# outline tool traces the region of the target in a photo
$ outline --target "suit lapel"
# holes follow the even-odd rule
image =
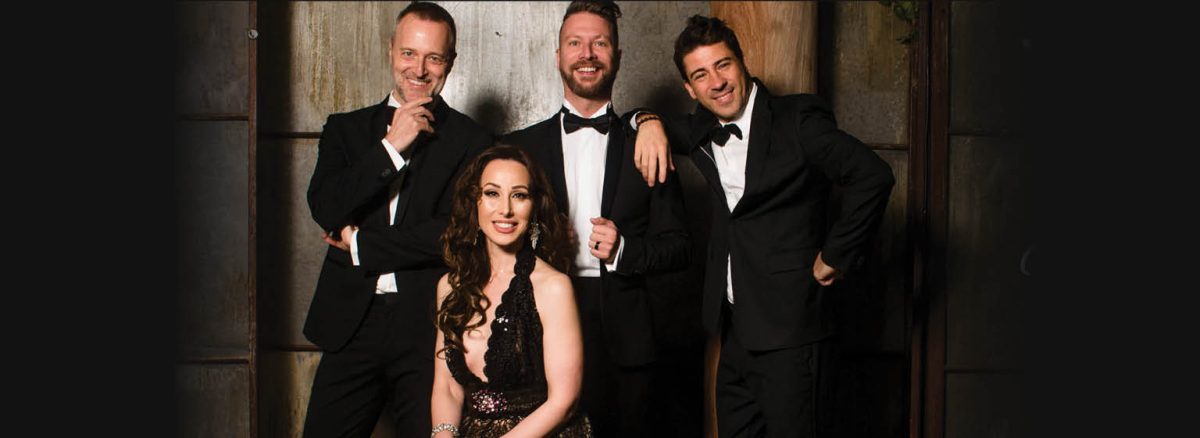
[[[389,99],[385,98],[376,108],[372,116],[370,130],[374,138],[383,139],[387,133],[387,128],[390,123],[396,109],[388,105]]]
[[[375,147],[379,147],[379,140],[385,137],[387,132],[387,127],[390,122],[395,110],[395,108],[389,106],[387,97],[375,107],[371,114],[368,128],[370,133],[370,139],[374,140]],[[372,190],[374,196],[383,196],[378,202],[382,202],[385,208],[377,208],[363,219],[364,223],[371,223],[381,226],[387,226],[389,217],[387,192],[386,190],[380,195],[378,191]],[[365,196],[365,193],[359,196]]]
[[[756,101],[751,103],[754,105],[748,144],[748,153],[745,174],[745,186],[742,199],[744,199],[756,189],[761,182],[765,165],[769,155],[771,145],[770,141],[772,125],[772,116],[767,102],[770,98],[770,94],[762,84],[755,80],[758,86]],[[738,202],[740,207],[743,202]]]
[[[618,120],[611,124],[607,142],[605,168],[602,192],[601,217],[611,218],[610,212],[613,205],[622,162],[625,143],[625,132],[622,125]]]
[[[412,186],[420,178],[422,187],[441,187],[451,178],[467,148],[466,142],[454,141],[455,133],[448,131],[448,119],[453,116],[445,101],[439,98],[433,109],[435,134],[420,134],[414,144],[410,162],[406,171],[404,186]],[[418,196],[414,189],[409,189],[399,197],[398,214],[394,223],[399,226],[409,210],[407,207],[413,197]]]
[[[545,138],[545,145],[538,148],[544,151],[541,167],[550,180],[560,212],[569,213],[569,197],[567,192],[565,180],[561,120],[561,112],[542,123],[541,132],[534,137]]]
[[[721,185],[718,171],[716,167],[715,157],[711,148],[711,141],[708,135],[709,131],[717,122],[715,116],[701,105],[697,105],[695,114],[691,119],[688,127],[690,148],[690,155],[694,163],[704,176],[710,186],[718,195],[724,205],[724,191]]]

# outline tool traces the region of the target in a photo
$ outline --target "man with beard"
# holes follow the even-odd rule
[[[612,88],[621,61],[616,20],[620,15],[619,7],[610,1],[574,1],[568,6],[560,30],[557,63],[564,87],[564,102],[561,111],[544,121],[505,136],[503,141],[529,150],[550,178],[559,206],[573,227],[577,252],[571,276],[576,293],[584,337],[585,359],[582,403],[598,437],[626,437],[649,435],[651,377],[655,358],[653,328],[644,276],[685,267],[689,261],[689,242],[685,227],[680,184],[673,176],[655,187],[648,187],[633,162],[635,134],[628,114],[624,120],[615,117],[611,104]]]
[[[460,168],[493,141],[491,135],[467,116],[453,109],[439,95],[455,59],[455,27],[453,19],[444,8],[433,3],[413,2],[398,15],[389,44],[389,57],[394,83],[386,99],[377,104],[348,113],[330,115],[319,140],[317,159],[308,190],[308,203],[314,219],[325,231],[329,246],[305,324],[304,335],[324,352],[314,378],[303,432],[306,437],[369,436],[385,404],[390,398],[397,436],[423,436],[431,431],[430,396],[432,391],[435,332],[432,317],[436,283],[446,269],[441,260],[440,236],[445,228],[451,207],[454,179]]]

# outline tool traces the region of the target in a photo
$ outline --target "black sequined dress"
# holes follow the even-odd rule
[[[484,374],[489,381],[485,382],[467,368],[463,352],[452,347],[446,351],[447,365],[455,380],[463,387],[465,395],[462,419],[459,428],[461,437],[499,437],[513,428],[547,399],[547,389],[543,362],[542,329],[529,277],[537,261],[527,246],[518,253],[514,277],[495,311],[495,318],[490,322],[492,331],[484,357],[485,361]],[[583,413],[577,409],[549,436],[567,438],[592,437],[591,426]]]

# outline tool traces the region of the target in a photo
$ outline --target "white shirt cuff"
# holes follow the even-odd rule
[[[639,116],[644,113],[646,112],[644,111],[638,111],[630,118],[630,122],[631,129],[632,129],[636,132],[638,128],[636,121],[638,117]]]
[[[396,150],[385,137],[381,142],[392,161],[395,167],[395,170],[399,170],[407,164],[406,160]]]
[[[619,242],[617,252],[611,264],[607,263],[605,264],[608,271],[611,272],[615,272],[617,263],[618,264],[622,254],[625,247],[625,242],[623,236],[619,236]]]
[[[360,262],[358,254],[358,250],[357,237],[359,230],[357,229],[353,231],[352,236],[350,243],[350,253],[352,260],[352,264],[355,266],[360,266]]]

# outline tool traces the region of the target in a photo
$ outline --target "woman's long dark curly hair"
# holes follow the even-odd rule
[[[568,241],[566,219],[558,210],[555,203],[555,196],[546,176],[525,151],[514,146],[499,144],[484,151],[469,163],[455,183],[451,214],[448,225],[442,236],[444,260],[449,269],[448,281],[452,290],[445,298],[436,314],[436,326],[445,335],[445,345],[440,354],[452,347],[466,352],[460,335],[466,331],[487,323],[486,312],[491,303],[482,291],[491,275],[489,256],[486,250],[486,239],[479,227],[477,209],[481,194],[481,177],[486,165],[495,160],[511,160],[524,165],[531,177],[529,191],[533,204],[529,228],[520,242],[524,245],[530,244],[529,232],[535,221],[540,229],[539,241],[533,253],[559,271],[566,273],[572,260],[571,247]],[[481,316],[478,322],[470,324],[471,319],[477,314]]]

